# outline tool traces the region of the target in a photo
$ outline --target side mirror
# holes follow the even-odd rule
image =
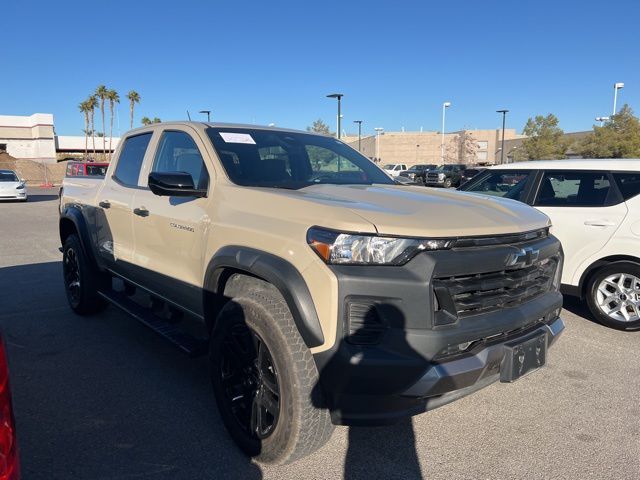
[[[184,172],[151,172],[148,178],[148,185],[150,189],[155,195],[162,196],[193,197],[205,197],[207,193],[206,189],[197,189],[194,184],[192,176],[188,173]]]

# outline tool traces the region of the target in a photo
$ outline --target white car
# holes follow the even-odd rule
[[[462,191],[475,192],[522,201],[549,215],[553,225],[552,232],[562,243],[565,256],[564,270],[562,276],[563,292],[584,299],[593,315],[602,323],[615,328],[630,330],[640,329],[640,159],[580,159],[574,160],[534,161],[495,166],[482,173],[461,187]]]
[[[14,200],[27,201],[28,197],[25,182],[19,178],[17,174],[12,170],[0,170],[0,200]]]
[[[384,166],[383,167],[383,171],[384,169],[386,173],[392,177],[396,177],[400,175],[400,173],[405,171],[408,169],[407,168],[406,164],[388,164]]]

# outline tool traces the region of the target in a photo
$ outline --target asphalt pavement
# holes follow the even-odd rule
[[[94,317],[76,317],[67,306],[62,285],[57,220],[57,192],[34,189],[28,203],[0,203],[0,323],[7,344],[23,474],[23,479],[323,479],[328,478],[525,479],[640,479],[640,333],[617,332],[592,322],[586,310],[574,301],[566,301],[563,313],[567,329],[548,356],[548,366],[512,384],[495,384],[475,394],[392,427],[368,428],[338,427],[329,443],[317,453],[292,465],[277,467],[254,464],[240,453],[227,435],[215,406],[204,359],[189,359],[148,329],[111,307]]]

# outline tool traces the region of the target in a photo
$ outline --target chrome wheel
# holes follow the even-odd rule
[[[70,300],[75,304],[79,303],[81,294],[81,283],[79,266],[77,254],[73,248],[68,248],[64,254],[63,269],[65,284]]]
[[[607,316],[613,320],[620,322],[632,322],[640,320],[640,279],[634,275],[626,273],[617,273],[608,276],[601,281],[596,290],[596,302],[600,310]]]

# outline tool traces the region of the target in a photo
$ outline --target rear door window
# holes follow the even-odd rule
[[[489,170],[479,178],[472,181],[461,190],[476,192],[488,195],[507,198],[521,201],[525,200],[526,187],[529,179],[534,172],[530,170],[509,170]]]
[[[611,187],[608,174],[604,172],[564,171],[548,171],[543,174],[534,204],[535,206],[582,207],[591,207],[611,205],[614,196]]]
[[[152,132],[150,132],[126,138],[125,142],[119,157],[115,172],[113,176],[117,181],[126,186],[137,186],[141,168],[148,145],[152,136]]]
[[[624,200],[628,200],[640,194],[640,173],[634,172],[627,173],[614,173],[613,175]]]

